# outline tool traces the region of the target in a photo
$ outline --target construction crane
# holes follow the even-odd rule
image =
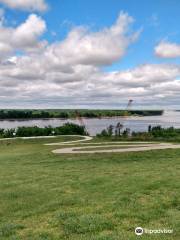
[[[77,109],[75,112],[76,119],[79,121],[80,125],[84,127],[86,132],[87,132],[86,126],[82,117],[79,111]]]
[[[84,126],[84,122],[80,113],[77,109],[75,112],[76,119],[79,121],[80,125]]]
[[[129,116],[129,112],[131,109],[133,102],[133,100],[131,99],[129,100],[128,101],[128,102],[124,111],[123,116],[125,118]]]
[[[126,109],[126,111],[129,111],[131,109],[133,102],[133,100],[131,98],[128,102]]]
[[[115,134],[116,136],[120,136],[121,135],[121,131],[124,127],[124,124],[128,122],[127,121],[129,114],[129,110],[131,109],[133,102],[133,101],[131,98],[128,102],[124,112],[123,116],[125,120],[124,119],[123,124],[119,122],[117,124],[115,127]],[[129,136],[130,134],[130,130],[131,129],[127,128],[124,130],[126,131]]]
[[[128,102],[125,113],[125,118],[129,116],[129,112],[131,109],[133,102],[133,101],[131,98]],[[126,128],[126,130],[125,130],[128,136],[132,135],[131,134],[131,129],[130,128]],[[126,122],[127,124],[127,119]]]

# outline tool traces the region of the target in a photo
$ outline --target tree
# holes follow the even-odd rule
[[[108,136],[112,136],[113,135],[113,131],[114,127],[113,125],[110,125],[107,129]]]
[[[119,122],[118,122],[115,128],[115,134],[116,136],[120,136],[121,135],[121,131],[123,128],[124,127],[123,124],[122,124]]]
[[[148,132],[150,133],[152,129],[152,126],[150,124],[148,127]]]

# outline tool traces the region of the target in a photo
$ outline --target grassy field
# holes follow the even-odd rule
[[[58,146],[44,146],[43,143],[53,142],[51,138],[41,140],[16,140],[4,142],[0,142],[0,240],[117,240],[152,239],[174,239],[179,240],[180,219],[180,186],[179,181],[180,171],[180,150],[167,150],[133,153],[105,154],[55,155],[50,152]],[[155,234],[151,235],[145,234],[138,238],[134,233],[134,229],[138,226],[144,227],[150,229],[174,229],[174,234]],[[67,138],[56,139],[56,141],[63,141],[68,139]]]

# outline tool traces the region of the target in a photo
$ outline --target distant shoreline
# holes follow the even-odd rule
[[[17,118],[11,119],[12,118],[7,118],[5,119],[0,119],[0,123],[2,121],[23,121],[21,122],[25,121],[38,120],[48,121],[51,120],[65,120],[63,121],[71,120],[75,120],[78,118],[23,118],[25,119],[21,118]],[[130,117],[128,118],[133,117],[137,117],[142,118],[140,117],[144,117],[146,116],[138,115],[130,115],[128,116],[116,116],[108,117],[104,116],[100,117],[83,117],[83,119],[111,119],[119,117],[123,118]],[[161,116],[159,115],[148,115],[151,116]]]
[[[80,118],[93,119],[109,118],[120,117],[132,117],[137,116],[135,117],[154,116],[159,116],[163,115],[164,111],[162,110],[91,110],[87,109],[70,110],[72,109],[67,110],[63,110],[59,109],[60,110],[55,110],[51,109],[53,110],[0,110],[0,120],[13,121],[41,120],[50,120],[54,119],[65,120],[72,120]]]

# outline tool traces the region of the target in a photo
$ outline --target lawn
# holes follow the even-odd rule
[[[0,240],[105,240],[164,239],[180,239],[179,231],[180,225],[179,219],[180,217],[180,186],[179,182],[180,170],[180,150],[161,150],[144,152],[126,153],[79,154],[56,155],[50,152],[58,146],[46,146],[42,144],[52,142],[52,139],[38,139],[36,140],[16,140],[4,142],[0,142]],[[149,229],[174,229],[173,234],[145,234],[139,237],[134,234],[134,228],[140,226]],[[60,138],[55,141],[62,141],[67,140],[67,138]]]

